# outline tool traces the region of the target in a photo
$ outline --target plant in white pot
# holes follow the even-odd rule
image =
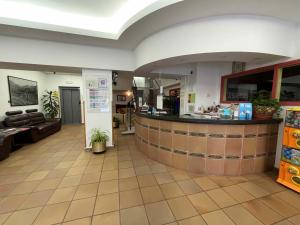
[[[92,147],[93,153],[100,153],[105,151],[106,149],[106,143],[109,139],[109,136],[108,136],[106,131],[102,131],[98,129],[94,128],[92,131],[91,139],[90,144]]]

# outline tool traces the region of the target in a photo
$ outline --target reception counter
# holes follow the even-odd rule
[[[154,116],[146,114],[138,113],[135,118],[135,139],[139,149],[150,158],[172,167],[196,173],[202,173],[220,175],[228,175],[233,176],[263,172],[272,169],[274,164],[277,144],[278,129],[279,123],[283,120],[270,119],[272,120],[242,120],[202,119],[190,117],[166,116]]]

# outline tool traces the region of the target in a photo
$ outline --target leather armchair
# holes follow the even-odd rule
[[[4,159],[8,158],[11,150],[12,142],[12,137],[11,135],[7,135],[2,133],[0,133],[0,160],[4,160]]]

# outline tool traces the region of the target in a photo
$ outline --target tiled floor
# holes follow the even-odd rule
[[[135,146],[133,136],[117,136],[118,145],[115,149],[109,150],[104,154],[96,155],[83,150],[83,128],[79,126],[65,126],[62,131],[35,144],[24,147],[11,155],[9,159],[0,162],[0,224],[9,225],[46,225],[51,224],[74,225],[159,225],[163,224],[176,225],[230,225],[234,224],[251,225],[273,224],[282,225],[300,225],[300,195],[283,187],[274,182],[275,173],[262,174],[239,177],[223,177],[192,174],[170,168],[149,159],[140,153]]]

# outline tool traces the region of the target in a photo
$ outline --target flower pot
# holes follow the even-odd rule
[[[274,114],[276,111],[277,110],[273,107],[265,106],[254,106],[253,108],[254,113],[254,117],[255,119],[264,120],[272,119]]]
[[[93,153],[96,153],[94,154],[105,152],[106,148],[106,142],[96,142],[94,143],[93,143],[92,147]]]
[[[113,128],[119,128],[119,122],[115,122],[114,120],[113,124]]]

